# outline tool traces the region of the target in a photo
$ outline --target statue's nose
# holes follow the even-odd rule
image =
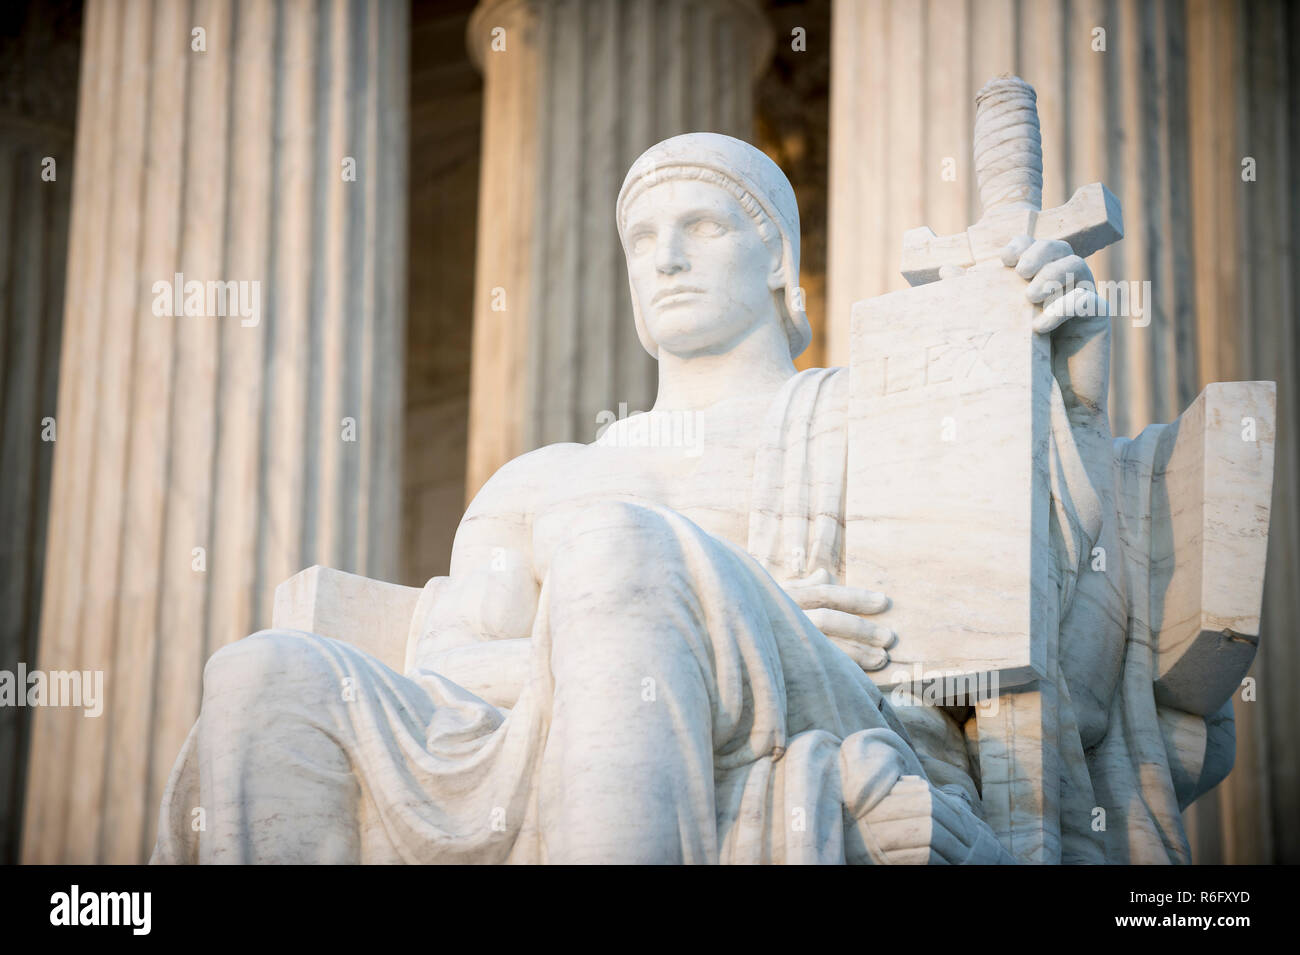
[[[656,255],[656,269],[662,273],[670,275],[688,270],[689,264],[681,247],[680,237],[670,236],[659,244]]]

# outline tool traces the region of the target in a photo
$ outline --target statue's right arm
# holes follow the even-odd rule
[[[545,474],[546,448],[509,462],[486,483],[468,507],[455,536],[449,575],[425,619],[414,658],[415,668],[434,671],[498,706],[512,706],[527,674],[531,632],[538,602],[539,584],[534,575],[532,552],[532,493]]]

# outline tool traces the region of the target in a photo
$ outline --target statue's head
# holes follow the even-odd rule
[[[657,358],[661,349],[684,356],[725,352],[764,322],[781,323],[792,359],[803,351],[811,337],[798,280],[799,250],[799,216],[793,188],[778,166],[758,149],[740,140],[716,133],[690,133],[667,139],[645,151],[631,167],[616,202],[618,226],[627,261],[637,333],[644,347]]]

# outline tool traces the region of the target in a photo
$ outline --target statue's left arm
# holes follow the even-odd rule
[[[1051,438],[1048,465],[1051,493],[1050,538],[1061,625],[1058,660],[1083,739],[1094,739],[1105,733],[1109,704],[1122,660],[1125,617],[1120,577],[1122,571],[1116,512],[1113,442],[1108,416],[1110,320],[1096,294],[1093,277],[1086,263],[1063,240],[1034,240],[1021,235],[1003,251],[1003,262],[1026,280],[1026,297],[1040,308],[1035,313],[1034,334],[1050,335],[1054,383],[1051,398]],[[975,791],[965,739],[959,726],[969,714],[926,707],[903,707],[899,712],[931,775],[971,793]]]
[[[1009,245],[1002,260],[1028,282],[1026,296],[1041,307],[1034,331],[1050,335],[1054,379],[1050,458],[1052,555],[1058,579],[1060,633],[1058,643],[1060,673],[1084,747],[1099,740],[1107,731],[1111,702],[1120,676],[1127,630],[1127,608],[1117,495],[1117,472],[1108,406],[1111,321],[1087,264],[1061,240],[1034,241],[1022,236]]]

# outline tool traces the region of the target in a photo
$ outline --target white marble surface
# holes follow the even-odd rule
[[[750,145],[715,134],[693,134],[662,142],[632,166],[617,209],[641,341],[659,360],[659,393],[648,417],[617,422],[593,445],[552,445],[516,459],[494,475],[469,507],[457,536],[449,578],[433,581],[412,616],[409,664],[404,675],[354,645],[314,632],[266,630],[217,653],[207,667],[203,711],[179,760],[162,811],[157,861],[597,861],[773,862],[1008,861],[969,793],[936,785],[864,669],[882,664],[894,634],[870,620],[886,603],[879,595],[843,585],[842,500],[848,381],[838,370],[796,373],[791,360],[809,338],[798,285],[798,211],[789,183],[773,163]],[[379,588],[318,574],[313,607],[308,588],[295,617],[340,633]],[[373,634],[371,647],[391,657],[394,640]],[[318,585],[328,578],[353,593],[327,596]],[[203,809],[206,828],[191,828],[195,808]]]
[[[424,590],[384,582],[316,565],[299,572],[276,588],[272,625],[275,629],[301,631],[346,641],[395,669],[403,668],[411,621]]]
[[[909,681],[915,672],[972,677],[993,672],[1008,689],[1046,674],[1046,630],[1057,622],[1047,617],[1050,405],[1053,378],[1048,338],[1031,330],[1036,307],[1023,299],[1025,281],[998,261],[947,280],[858,303],[853,318],[847,511],[848,579],[851,584],[888,593],[893,605],[881,620],[907,636],[891,653],[891,666],[872,675],[884,686]]]
[[[1147,818],[1123,813],[1138,797],[1176,827],[1177,802],[1220,768],[1226,722],[1205,720],[1204,744],[1184,718],[1156,716],[1150,634],[1118,632],[1124,676],[1078,681],[1078,661],[1116,636],[1096,622],[1125,619],[1121,575],[1130,595],[1149,593],[1151,454],[1157,437],[1117,444],[1114,457],[1099,418],[1105,419],[1105,321],[1082,322],[1065,315],[1042,281],[1083,263],[1062,243],[1019,236],[989,265],[910,291],[924,361],[910,370],[937,391],[901,391],[912,407],[866,408],[851,403],[849,375],[840,368],[795,372],[792,359],[808,340],[798,291],[798,214],[791,188],[781,172],[750,145],[715,134],[689,134],[653,146],[630,171],[617,205],[640,341],[659,361],[659,394],[648,415],[615,422],[592,444],[557,444],[521,456],[498,470],[469,506],[456,538],[449,575],[412,590],[315,569],[286,587],[275,627],[217,652],[205,671],[203,711],[180,753],[161,810],[156,862],[854,862],[1145,861],[1178,856]],[[977,443],[961,452],[985,471],[983,509],[969,507],[973,481],[957,458],[926,500],[912,499],[941,529],[946,507],[954,541],[924,537],[903,565],[879,565],[906,601],[846,581],[846,570],[907,539],[862,539],[873,532],[852,496],[884,472],[904,505],[906,471],[869,468],[863,446],[884,460],[906,461],[914,430],[959,390]],[[982,667],[1028,668],[1033,680],[960,725],[945,711],[885,696],[870,677],[918,651],[934,621],[986,613],[1013,649],[966,644]],[[955,597],[927,594],[929,616],[913,603],[918,578],[950,561],[984,530],[993,554],[970,569],[982,581]],[[934,303],[948,302],[937,344],[969,341],[983,320],[1006,334],[985,365],[961,365],[969,350],[926,352]],[[873,350],[854,357],[854,402],[889,390]],[[1092,541],[1124,540],[1112,574],[1084,573]],[[1089,835],[1090,811],[1099,803],[1118,815],[1112,836]],[[1118,512],[1103,485],[1123,479]],[[1035,656],[1033,627],[1043,624],[1044,653]],[[1047,337],[1065,356],[1045,364]],[[1034,594],[1043,594],[1044,618],[1035,622]]]
[[[1260,615],[1270,519],[1275,433],[1275,385],[1271,381],[1209,384],[1162,441],[1158,480],[1151,499],[1152,538],[1151,623],[1157,638],[1156,694],[1160,703],[1208,718],[1238,686],[1253,661],[1260,637]]]

